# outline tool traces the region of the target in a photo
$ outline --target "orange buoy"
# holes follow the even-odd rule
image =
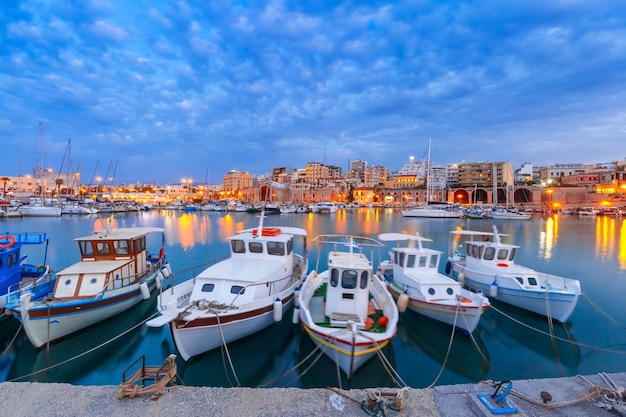
[[[272,237],[273,236],[277,236],[281,233],[281,229],[279,228],[263,228],[262,231],[262,236]],[[252,232],[253,236],[257,236],[258,235],[258,231],[259,230],[255,229]]]
[[[10,235],[3,235],[5,236],[0,236],[0,241],[7,239],[9,241],[5,243],[0,243],[0,248],[7,248],[12,247],[15,243],[16,241],[14,237]]]
[[[388,317],[386,316],[381,316],[378,321],[379,325],[385,327],[386,327],[389,321]]]

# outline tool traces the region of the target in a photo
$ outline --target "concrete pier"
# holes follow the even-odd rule
[[[45,416],[105,417],[124,416],[200,416],[223,417],[317,416],[321,417],[382,415],[376,407],[384,407],[385,416],[425,416],[434,417],[491,416],[495,415],[573,417],[626,416],[626,403],[620,398],[626,384],[626,373],[613,374],[601,374],[550,379],[538,379],[513,381],[507,394],[497,402],[493,397],[495,389],[492,384],[486,383],[440,386],[428,389],[396,389],[388,388],[341,391],[335,388],[308,389],[286,388],[255,389],[251,388],[222,388],[170,386],[158,397],[148,395],[119,399],[119,386],[81,386],[53,383],[0,383],[0,405],[3,415],[15,417],[40,415]],[[512,408],[518,411],[505,414],[495,414],[479,399],[479,394],[491,407]],[[392,401],[394,395],[401,391],[401,403]],[[508,384],[504,383],[498,393],[503,394]],[[402,410],[393,407],[400,403]]]

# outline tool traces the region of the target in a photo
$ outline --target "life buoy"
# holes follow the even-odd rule
[[[269,237],[273,236],[277,236],[281,233],[281,229],[279,228],[263,228],[262,231],[262,236],[269,236]],[[259,230],[255,229],[252,232],[253,236],[257,237],[258,231]]]
[[[6,243],[0,243],[0,248],[7,248],[12,247],[15,243],[16,241],[14,237],[10,235],[3,235],[5,236],[0,236],[0,241],[7,239],[9,241]]]

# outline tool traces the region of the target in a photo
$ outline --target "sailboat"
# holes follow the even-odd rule
[[[529,220],[532,214],[519,212],[509,208],[509,189],[511,183],[513,183],[513,175],[510,164],[504,164],[503,169],[503,181],[505,185],[506,204],[505,207],[497,207],[497,173],[495,163],[493,165],[493,177],[494,209],[488,214],[488,218],[504,220]]]
[[[431,192],[432,188],[431,181],[431,162],[430,158],[431,146],[431,140],[429,137],[428,149],[426,189],[427,193],[426,204],[406,210],[401,210],[403,217],[441,218],[462,218],[464,215],[462,210],[456,205],[445,202],[435,202],[431,201]]]
[[[45,189],[43,175],[43,164],[42,160],[43,152],[42,150],[43,146],[43,123],[39,122],[40,138],[40,148],[39,163],[37,177],[39,178],[40,194],[40,198],[31,198],[29,205],[23,205],[18,209],[24,216],[53,217],[59,216],[62,214],[61,207],[57,205],[45,205]]]

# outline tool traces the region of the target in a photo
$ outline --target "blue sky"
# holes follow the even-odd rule
[[[39,122],[43,122],[43,164],[49,168],[67,170],[64,158],[69,138],[72,166],[79,169],[86,184],[95,175],[115,174],[118,182],[177,182],[184,178],[217,182],[230,169],[266,174],[272,166],[304,166],[309,160],[347,167],[350,159],[361,159],[396,171],[413,156],[422,158],[432,137],[432,161],[436,164],[467,161],[511,161],[516,169],[523,161],[539,165],[606,162],[626,159],[626,3],[612,0],[470,1],[216,1],[4,0],[0,8],[0,165],[3,175],[29,174],[39,160]]]

